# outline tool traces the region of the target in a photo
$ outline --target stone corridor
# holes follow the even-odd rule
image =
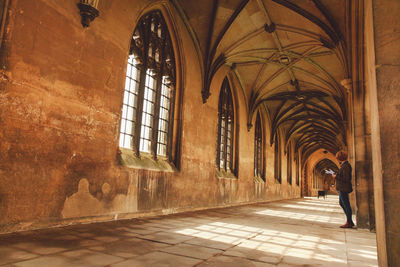
[[[330,195],[325,199],[308,198],[201,211],[156,217],[73,226],[10,234],[0,236],[0,266],[19,266],[23,267],[38,266],[212,266],[361,266],[377,266],[376,244],[375,235],[366,230],[338,228],[344,221],[344,216],[338,204],[338,197]]]

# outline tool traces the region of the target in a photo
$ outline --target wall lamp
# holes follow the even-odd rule
[[[83,27],[88,27],[91,21],[93,21],[99,14],[98,8],[98,4],[99,0],[80,0],[78,4],[77,5],[80,11],[81,18],[81,22]]]

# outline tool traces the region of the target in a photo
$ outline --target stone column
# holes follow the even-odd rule
[[[347,118],[343,118],[345,119],[344,124],[346,127],[347,147],[342,149],[348,150],[349,155],[349,161],[353,166],[354,164],[354,153],[355,155],[354,148],[354,139],[353,132],[354,134],[353,109],[353,104],[352,93],[353,83],[352,79],[345,79],[340,82],[340,83],[345,89],[345,97],[347,100],[347,107],[346,105],[347,113]]]
[[[367,111],[365,104],[366,94],[363,80],[355,81],[349,79],[345,79],[340,82],[346,90],[347,106],[348,113],[347,122],[347,149],[349,153],[349,161],[353,167],[353,177],[354,193],[349,195],[353,211],[356,215],[357,219],[357,227],[362,228],[374,229],[375,225],[374,219],[373,198],[372,174],[371,172],[372,166],[370,148],[371,144],[370,137],[370,129]]]
[[[369,96],[365,86],[364,63],[365,50],[364,41],[364,1],[360,0],[355,0],[351,2],[351,35],[350,39],[351,61],[351,76],[352,80],[349,98],[351,102],[351,106],[349,110],[349,116],[353,116],[349,122],[351,126],[353,140],[349,144],[353,143],[353,147],[350,152],[353,152],[353,159],[354,179],[356,204],[357,226],[363,228],[374,229],[375,225],[374,218],[374,209],[372,169],[370,125],[370,118],[369,105],[365,104],[369,102]]]
[[[374,181],[377,241],[379,266],[397,266],[400,262],[400,166],[399,160],[400,156],[400,119],[400,30],[400,1],[386,0],[375,1],[365,0],[365,23],[367,84],[370,95],[372,142],[373,171]]]

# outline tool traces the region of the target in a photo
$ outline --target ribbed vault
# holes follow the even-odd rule
[[[223,66],[229,66],[231,70],[230,76],[240,85],[243,97],[247,104],[248,128],[252,128],[252,122],[258,110],[267,114],[271,131],[270,142],[272,146],[277,131],[283,132],[284,144],[295,142],[295,153],[301,153],[303,160],[320,148],[325,149],[334,154],[341,148],[346,146],[346,122],[347,116],[345,91],[340,82],[348,77],[346,43],[344,39],[346,1],[310,0],[225,0],[189,1],[177,0],[173,3],[181,10],[187,21],[203,64],[203,101],[206,102],[210,94],[210,84],[216,72]]]

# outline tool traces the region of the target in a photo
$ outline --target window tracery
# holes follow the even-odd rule
[[[155,158],[158,156],[166,157],[171,153],[174,104],[176,80],[176,72],[173,48],[170,35],[168,29],[160,11],[154,11],[144,15],[139,21],[135,29],[131,42],[126,74],[120,131],[120,147],[133,149],[138,157],[142,152],[152,154]]]
[[[233,171],[233,150],[234,128],[234,111],[231,91],[227,77],[223,82],[219,97],[218,114],[218,128],[217,151],[217,165],[218,169],[226,171]]]
[[[257,177],[263,178],[264,176],[264,169],[263,158],[264,160],[263,153],[263,134],[261,124],[261,118],[260,113],[258,113],[256,119],[255,127],[254,158],[254,175]]]

